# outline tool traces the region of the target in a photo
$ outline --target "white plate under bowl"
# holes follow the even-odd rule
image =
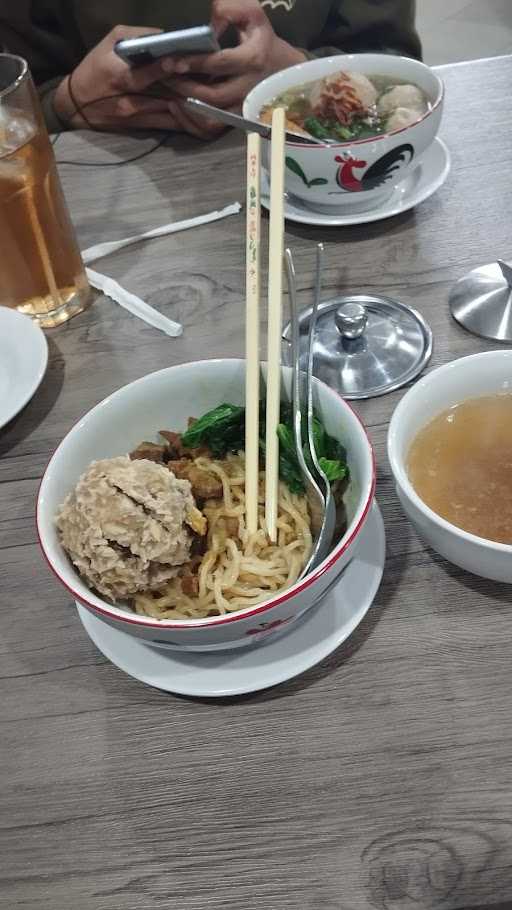
[[[40,327],[27,316],[9,308],[0,306],[0,428],[4,426],[19,413],[32,397],[43,379],[46,370],[48,358],[48,348],[46,339]]]
[[[338,647],[357,627],[372,604],[381,580],[385,557],[385,531],[380,511],[375,501],[360,540],[357,553],[338,583],[319,605],[306,613],[303,619],[294,624],[291,630],[255,647],[209,653],[183,652],[160,649],[110,626],[77,603],[78,613],[87,633],[101,653],[116,666],[137,680],[165,691],[200,698],[234,696],[269,688],[296,676],[318,663]]]
[[[402,182],[397,182],[392,193],[382,205],[370,211],[344,214],[338,209],[329,214],[315,210],[296,197],[285,193],[285,219],[304,224],[329,227],[346,226],[375,222],[404,212],[416,206],[428,198],[444,184],[450,171],[451,162],[449,150],[441,139],[436,138],[425,154],[420,164]],[[262,172],[261,201],[264,208],[269,209],[269,183],[267,175]]]

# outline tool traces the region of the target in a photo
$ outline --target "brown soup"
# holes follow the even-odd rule
[[[441,413],[429,423],[417,434],[408,452],[407,467],[409,478],[418,495],[436,513],[451,523],[471,533],[490,540],[512,545],[512,394],[497,394],[492,396],[468,400]]]

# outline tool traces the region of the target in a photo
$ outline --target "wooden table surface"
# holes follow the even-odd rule
[[[45,568],[36,542],[33,501],[48,455],[79,416],[113,390],[153,370],[195,358],[243,354],[244,215],[137,246],[103,259],[99,267],[185,325],[183,338],[171,340],[99,297],[89,311],[48,335],[51,358],[45,381],[27,409],[0,434],[1,721],[0,760],[0,907],[46,910],[240,910],[371,910],[512,908],[512,589],[463,573],[424,547],[400,511],[385,455],[386,429],[401,391],[359,405],[378,457],[378,498],[387,530],[387,557],[381,590],[361,627],[334,655],[302,676],[259,695],[217,702],[186,700],[148,688],[112,667],[88,640],[69,597]],[[370,290],[386,293],[418,308],[431,324],[436,339],[432,367],[462,355],[493,347],[461,330],[449,317],[447,295],[452,282],[467,270],[512,252],[512,57],[446,67],[447,105],[441,132],[453,155],[453,170],[445,187],[414,211],[372,226],[329,230],[287,225],[287,239],[297,253],[301,303],[310,301],[314,242],[326,242],[326,292]],[[138,163],[117,168],[60,167],[82,247],[244,200],[244,158],[240,136],[228,135],[210,146],[179,138]],[[61,136],[55,149],[59,160],[114,161],[149,147],[152,140],[79,133]]]

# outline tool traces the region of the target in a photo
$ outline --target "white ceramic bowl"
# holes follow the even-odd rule
[[[343,70],[363,73],[368,76],[382,75],[417,84],[429,96],[432,107],[420,120],[408,127],[372,138],[326,146],[286,143],[286,189],[312,208],[330,214],[335,209],[353,213],[379,207],[391,194],[395,186],[417,165],[437,134],[443,110],[444,87],[441,79],[426,65],[414,59],[382,54],[355,54],[310,60],[277,73],[262,81],[248,94],[243,107],[244,116],[257,121],[262,108],[285,90]],[[268,172],[269,142],[264,141],[264,165]]]
[[[505,391],[512,391],[512,350],[498,350],[463,357],[430,372],[417,382],[404,396],[395,410],[391,420],[388,436],[388,456],[396,484],[397,493],[404,510],[422,538],[435,550],[451,562],[474,574],[502,582],[512,582],[512,546],[487,540],[467,532],[453,525],[432,511],[416,493],[407,475],[406,462],[410,446],[418,431],[441,412],[465,400]]]
[[[44,474],[38,495],[37,522],[40,543],[50,567],[75,599],[111,625],[162,646],[195,650],[208,650],[254,644],[264,635],[294,621],[321,598],[336,581],[357,550],[360,533],[366,521],[374,495],[375,473],[373,451],[363,426],[348,404],[321,382],[315,383],[315,404],[329,433],[341,440],[347,450],[351,479],[345,498],[348,518],[348,528],[343,538],[318,568],[281,595],[257,606],[224,616],[185,621],[158,621],[136,615],[127,608],[113,606],[91,591],[77,573],[60,545],[55,525],[55,517],[58,507],[91,461],[127,453],[143,439],[156,439],[160,428],[184,430],[188,416],[198,416],[225,401],[244,404],[245,360],[210,360],[176,366],[146,376],[122,388],[99,404],[81,419],[59,445]],[[290,369],[283,369],[284,384],[289,390]]]

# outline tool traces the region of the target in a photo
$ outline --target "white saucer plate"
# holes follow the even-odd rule
[[[46,339],[40,327],[27,316],[9,308],[0,306],[0,428],[4,426],[19,413],[32,397],[43,379],[46,370],[48,358],[48,348]]]
[[[338,584],[317,607],[311,610],[288,631],[256,647],[210,653],[182,652],[157,648],[108,625],[77,603],[78,614],[88,635],[104,656],[125,673],[146,684],[172,693],[201,698],[235,696],[272,687],[304,672],[333,652],[358,626],[372,604],[381,580],[385,557],[385,535],[382,516],[375,502],[363,532],[357,554],[347,568]]]
[[[379,221],[407,211],[427,199],[441,187],[447,179],[451,165],[450,153],[442,139],[436,138],[425,154],[420,164],[402,182],[397,182],[391,195],[383,204],[376,209],[364,212],[342,214],[339,209],[331,214],[320,212],[309,207],[296,197],[286,194],[285,203],[285,219],[308,225],[331,227],[356,225]],[[261,201],[263,206],[269,210],[269,186],[267,174],[262,174]]]

